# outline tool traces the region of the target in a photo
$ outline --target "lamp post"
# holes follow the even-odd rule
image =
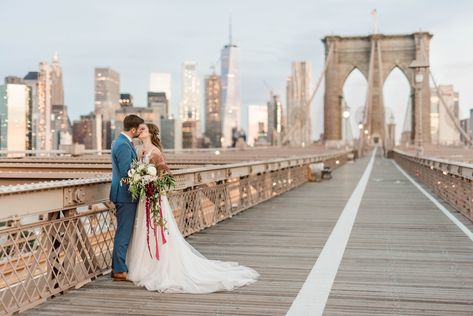
[[[424,69],[428,69],[429,64],[423,61],[420,61],[416,59],[409,66],[414,72],[414,81],[415,95],[418,96],[418,103],[416,98],[415,101],[415,110],[416,114],[415,127],[415,138],[416,152],[417,156],[422,156],[424,151],[423,144],[423,113],[422,109],[424,81]]]

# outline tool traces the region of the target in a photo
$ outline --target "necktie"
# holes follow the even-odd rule
[[[135,154],[136,156],[136,148],[133,142],[131,140],[130,142],[132,147]]]

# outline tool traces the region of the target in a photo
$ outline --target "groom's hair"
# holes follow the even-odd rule
[[[125,131],[129,131],[133,128],[134,128],[138,129],[139,125],[144,123],[144,120],[140,117],[136,115],[132,114],[131,115],[127,115],[124,119],[123,123],[124,129]]]

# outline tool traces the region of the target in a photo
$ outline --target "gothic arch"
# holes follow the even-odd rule
[[[337,36],[328,36],[324,38],[326,60],[329,55],[330,49],[333,49],[332,56],[328,61],[327,70],[325,74],[324,119],[324,136],[327,141],[338,141],[342,139],[342,110],[339,100],[345,80],[354,69],[358,68],[369,82],[370,96],[369,102],[371,109],[368,123],[370,136],[375,135],[383,139],[385,132],[384,108],[382,91],[384,82],[393,68],[398,67],[406,76],[415,96],[413,104],[417,104],[421,107],[421,111],[415,111],[414,120],[419,120],[417,116],[422,115],[422,137],[425,143],[430,143],[430,97],[429,80],[424,80],[420,89],[414,90],[414,70],[408,66],[415,60],[429,61],[429,45],[432,34],[424,32],[418,32],[413,34],[403,35],[391,35],[375,34],[368,36],[345,37]],[[423,68],[424,78],[428,78],[428,70]],[[372,72],[370,81],[370,67]]]

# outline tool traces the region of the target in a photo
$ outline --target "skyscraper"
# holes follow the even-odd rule
[[[197,148],[197,133],[198,125],[196,120],[187,120],[183,122],[182,123],[182,148],[187,149],[192,149]]]
[[[268,131],[267,129],[268,137],[268,141],[273,145],[280,145],[282,140],[281,138],[283,130],[284,124],[283,126],[284,112],[283,107],[279,95],[276,95],[271,92],[270,95],[270,99],[267,104],[268,108]]]
[[[287,86],[287,107],[288,115],[287,130],[289,142],[293,145],[309,145],[311,138],[311,125],[310,110],[307,106],[310,96],[311,72],[311,66],[309,62],[306,61],[292,62],[292,75],[288,77]]]
[[[182,65],[182,81],[181,100],[180,117],[183,122],[188,120],[199,121],[200,117],[200,87],[196,69],[198,63],[194,62],[184,62]]]
[[[468,118],[467,118],[460,120],[460,125],[467,135],[471,135],[472,130],[471,127],[471,121],[469,116]],[[460,135],[460,140],[462,144],[468,145],[468,139],[461,134]]]
[[[62,69],[60,63],[58,54],[57,53],[53,56],[53,60],[51,66],[51,105],[64,105],[64,92],[62,74]]]
[[[241,104],[240,89],[239,66],[239,49],[232,41],[232,24],[230,19],[229,30],[229,43],[222,48],[221,55],[221,85],[222,91],[221,98],[222,132],[224,140],[222,146],[226,147],[232,145],[232,129],[235,128],[239,129],[240,125],[240,116]]]
[[[148,107],[153,109],[156,113],[158,118],[168,118],[169,116],[169,101],[166,96],[166,92],[148,92],[147,98],[148,100]]]
[[[23,80],[25,84],[29,87],[30,95],[31,108],[30,115],[31,119],[30,120],[30,127],[31,137],[29,149],[36,150],[40,149],[40,145],[38,136],[39,134],[39,119],[40,121],[39,104],[38,89],[39,83],[38,79],[39,79],[39,72],[28,72],[28,73]]]
[[[110,68],[95,68],[95,113],[102,115],[104,121],[111,121],[114,117],[115,110],[119,109],[120,89],[120,77],[119,73],[114,70]]]
[[[85,144],[85,149],[102,150],[102,129],[101,114],[97,115],[92,111],[89,115],[82,115],[78,121],[74,121],[73,128],[73,143]]]
[[[220,77],[214,73],[206,77],[205,82],[205,103],[206,125],[206,130],[205,135],[209,138],[211,143],[213,147],[221,147],[222,128],[221,111],[221,86]]]
[[[10,80],[6,80],[4,85],[0,85],[0,149],[5,149],[11,151],[24,151],[29,148],[30,136],[30,109],[30,88],[19,81],[14,81],[15,83],[7,83],[9,82],[14,82]],[[12,154],[9,156],[16,156],[22,154]]]
[[[51,122],[52,150],[58,150],[61,144],[68,145],[72,144],[72,125],[69,119],[67,109],[64,99],[64,93],[62,69],[60,63],[58,54],[56,53],[53,57],[52,63],[50,67],[51,85],[51,116],[50,118]]]
[[[168,106],[171,106],[172,102],[171,97],[171,87],[172,79],[171,74],[168,73],[154,72],[150,74],[149,92],[160,93],[165,93],[167,98]],[[168,115],[172,114],[168,110]]]
[[[119,102],[120,98],[120,77],[118,72],[110,68],[95,68],[95,115],[101,115],[102,119],[97,120],[102,122],[102,149],[111,149],[111,142],[114,137],[115,115],[115,111],[120,108]]]
[[[260,134],[264,133],[265,134],[267,133],[268,119],[268,105],[248,105],[248,134],[247,141],[250,146],[254,146]]]
[[[67,110],[67,106],[59,104],[52,104],[51,116],[52,149],[60,149],[60,145],[72,145],[72,125],[69,119]]]
[[[161,141],[164,149],[168,149],[181,150],[182,148],[182,135],[183,137],[182,129],[182,125],[179,119],[173,118],[163,118],[160,120],[161,126],[161,132],[160,130],[161,137]]]
[[[455,120],[459,121],[459,93],[455,91],[453,85],[439,85],[439,91],[441,96],[438,94],[436,89],[431,89],[431,137],[433,144],[446,145],[460,145],[460,133],[456,127],[448,112],[452,114]],[[440,97],[445,101],[448,111],[441,102]]]
[[[50,65],[44,62],[39,63],[38,86],[38,110],[37,108],[38,120],[37,133],[36,137],[37,141],[37,149],[40,150],[51,151],[52,147],[51,122],[52,106],[51,99],[52,91],[52,69]]]

